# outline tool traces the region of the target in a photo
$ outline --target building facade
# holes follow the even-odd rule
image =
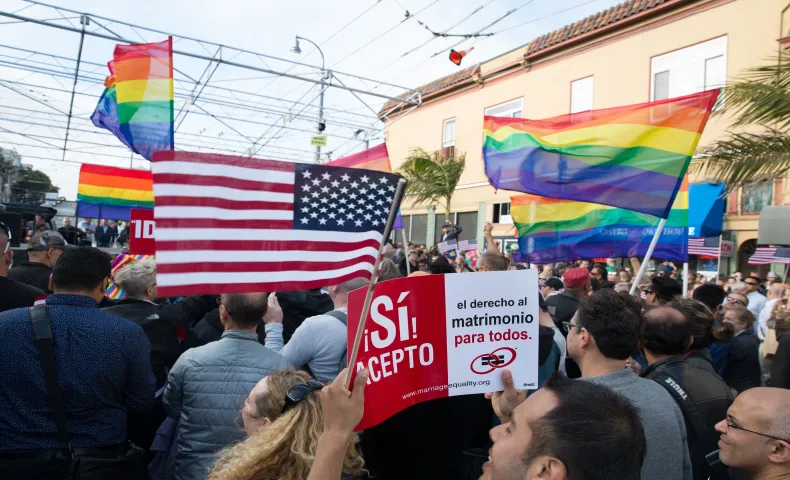
[[[535,119],[675,97],[724,86],[728,80],[776,56],[790,24],[787,0],[631,0],[536,39],[528,44],[480,64],[473,65],[421,87],[423,104],[401,118],[390,112],[385,134],[393,168],[398,168],[412,148],[421,147],[429,151],[440,150],[446,155],[466,154],[466,167],[452,201],[453,220],[465,229],[462,237],[481,239],[484,222],[494,222],[494,234],[508,242],[515,241],[515,231],[509,213],[509,192],[495,192],[485,177],[482,155],[484,115],[523,117]],[[780,205],[790,202],[790,193],[783,178],[746,188],[728,197],[725,227],[738,252],[747,255],[756,242],[759,211],[764,205]],[[416,243],[434,244],[441,233],[444,207],[405,203],[403,210],[409,239]],[[724,104],[710,120],[700,142],[700,149],[725,135],[731,121]],[[704,181],[696,160],[690,169],[691,181]],[[737,253],[724,271],[740,267]],[[384,105],[382,112],[389,111],[395,104]]]

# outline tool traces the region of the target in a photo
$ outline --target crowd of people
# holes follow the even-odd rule
[[[314,290],[159,298],[154,260],[135,261],[112,274],[111,256],[96,247],[71,245],[60,232],[38,231],[27,241],[28,261],[14,266],[7,228],[0,223],[0,339],[0,479],[168,479],[189,480],[488,479],[697,480],[790,478],[790,334],[789,288],[774,275],[764,279],[737,274],[716,284],[692,275],[684,280],[670,263],[639,279],[634,277],[640,266],[634,259],[627,268],[585,261],[540,266],[538,390],[517,391],[510,371],[501,368],[504,391],[487,394],[456,396],[419,403],[362,432],[353,432],[363,415],[368,371],[360,370],[350,391],[344,386],[347,348],[348,293],[367,284],[360,278]],[[475,273],[531,268],[492,248],[478,255],[440,254],[434,249],[394,243],[384,250],[379,282],[411,275]],[[112,302],[104,296],[110,279],[127,292],[123,300]],[[682,282],[694,278],[689,298],[683,298]],[[487,245],[495,245],[486,227]]]

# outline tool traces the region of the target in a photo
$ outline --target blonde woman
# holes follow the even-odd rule
[[[225,451],[210,473],[208,480],[302,480],[308,477],[315,458],[319,438],[323,431],[323,419],[319,394],[323,385],[310,379],[308,374],[298,371],[281,371],[269,375],[259,382],[245,402],[242,413],[245,428],[250,435],[246,440]],[[344,479],[365,478],[364,462],[356,448],[357,436],[352,434],[346,445],[342,471]]]

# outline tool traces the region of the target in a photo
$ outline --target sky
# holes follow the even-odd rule
[[[364,149],[366,137],[371,146],[382,142],[381,124],[373,117],[387,99],[376,95],[396,96],[437,78],[527,44],[531,39],[615,5],[623,0],[350,0],[281,2],[242,0],[158,0],[114,1],[50,0],[52,5],[132,24],[147,30],[96,18],[86,29],[139,42],[164,41],[166,32],[174,35],[174,50],[210,57],[216,55],[230,62],[320,80],[322,58],[308,41],[300,41],[301,55],[290,52],[297,34],[320,45],[332,82],[361,90],[356,95],[330,86],[324,97],[327,142],[321,160],[338,158]],[[119,141],[89,121],[101,93],[116,41],[86,36],[82,48],[80,78],[74,86],[73,74],[80,42],[80,34],[0,16],[0,148],[16,148],[23,162],[47,173],[68,200],[76,199],[79,165],[83,162],[149,170],[149,162],[125,148]],[[174,57],[176,98],[176,147],[189,150],[244,154],[291,161],[315,161],[310,138],[315,134],[319,88],[316,84],[240,67],[212,63],[177,53]],[[79,29],[79,15],[19,0],[4,0],[1,11]],[[458,68],[447,59],[449,48],[460,42],[455,49],[475,48]],[[497,33],[493,36],[469,39],[435,37],[429,30],[452,34]],[[62,149],[67,122],[71,130],[65,155]],[[72,87],[76,90],[70,123],[68,115]]]

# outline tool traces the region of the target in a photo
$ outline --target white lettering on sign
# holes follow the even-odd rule
[[[382,339],[382,333],[378,330],[374,331],[371,336],[372,343],[375,348],[382,349],[389,347],[395,341],[396,335],[399,331],[398,339],[402,341],[406,341],[417,338],[416,329],[416,317],[411,317],[411,326],[409,320],[408,307],[405,305],[398,307],[398,324],[382,313],[382,306],[384,311],[387,312],[394,310],[394,305],[392,300],[389,296],[383,295],[373,300],[371,307],[371,320],[384,329],[386,333]],[[410,292],[401,292],[398,299],[398,305],[404,301]],[[366,338],[365,346],[365,351],[368,351],[368,343]],[[367,330],[366,329],[365,334],[367,338]]]
[[[152,239],[154,238],[155,222],[154,220],[133,220],[132,222],[134,225],[134,238],[143,238]]]
[[[695,231],[696,227],[689,227],[688,235],[693,237],[695,235]]]

